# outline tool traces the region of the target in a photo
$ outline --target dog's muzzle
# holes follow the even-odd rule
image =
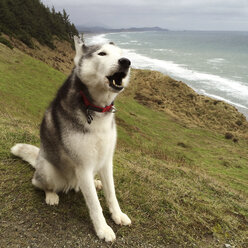
[[[124,87],[122,86],[122,82],[123,80],[127,75],[128,70],[131,64],[130,60],[129,60],[126,58],[122,58],[118,60],[119,66],[119,70],[112,75],[107,77],[109,81],[109,86],[115,90],[118,91],[122,90]]]

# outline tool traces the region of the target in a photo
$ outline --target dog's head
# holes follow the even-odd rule
[[[128,85],[131,61],[126,58],[122,57],[122,50],[111,42],[103,45],[96,45],[86,46],[79,37],[74,37],[76,53],[74,60],[78,77],[89,87],[96,87],[105,91],[111,91],[117,93],[119,92]]]

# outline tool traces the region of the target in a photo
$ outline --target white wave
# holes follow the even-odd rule
[[[239,76],[238,76],[234,76],[232,77],[239,80],[243,78]]]
[[[243,108],[248,110],[248,108],[245,106],[241,104],[234,102],[222,97],[211,94],[206,93],[206,95],[211,96],[209,97],[215,98],[219,100],[224,101],[230,104],[238,107]]]
[[[191,70],[185,67],[185,65],[180,65],[175,63],[171,61],[166,61],[157,59],[153,59],[143,55],[134,52],[126,49],[126,56],[130,58],[132,62],[132,66],[136,68],[144,69],[159,70],[160,72],[168,74],[172,76],[193,82],[199,82],[199,87],[206,86],[218,89],[228,94],[233,95],[240,97],[248,102],[248,86],[242,82],[221,77],[220,76]]]
[[[123,34],[120,34],[120,36],[125,38],[129,36],[125,33],[121,33]]]
[[[200,90],[199,92],[198,90],[198,93],[202,93],[202,94],[218,100],[219,100],[229,103],[231,105],[232,105],[236,106],[240,108],[247,109],[248,111],[248,107],[247,107],[243,105],[229,100],[220,96],[214,94],[210,94],[208,93],[204,90]]]
[[[106,34],[99,34],[101,35],[87,36],[85,37],[86,43],[87,44],[92,45],[99,44],[103,44],[108,42],[110,41],[106,38]]]
[[[169,52],[173,53],[175,52],[171,49],[166,49],[162,48],[161,50],[161,48],[159,49],[155,48],[152,50],[156,51],[165,52]]]
[[[213,59],[208,59],[207,62],[209,64],[219,64],[225,62],[225,59],[221,58],[211,58]]]

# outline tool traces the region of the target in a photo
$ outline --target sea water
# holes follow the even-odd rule
[[[112,41],[124,49],[125,56],[131,60],[133,68],[156,70],[168,75],[176,79],[184,82],[194,89],[197,93],[206,95],[224,101],[233,105],[248,117],[248,32],[222,32],[180,31],[156,32],[136,32],[114,33],[86,36],[85,38],[87,43],[99,43]]]

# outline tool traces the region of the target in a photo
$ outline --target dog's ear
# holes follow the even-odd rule
[[[77,67],[77,65],[78,63],[83,54],[83,52],[86,47],[84,44],[84,43],[80,36],[74,36],[74,41],[76,54],[74,58],[74,62]]]

